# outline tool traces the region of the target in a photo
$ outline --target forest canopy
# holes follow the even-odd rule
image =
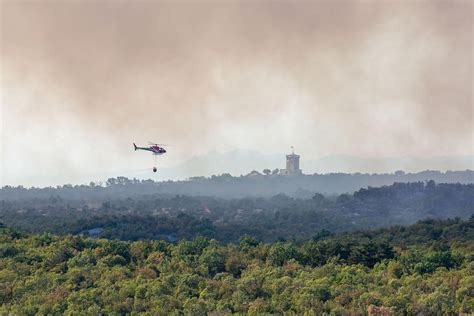
[[[393,173],[378,174],[360,173],[338,173],[286,176],[272,173],[268,173],[268,168],[261,172],[255,170],[246,175],[234,176],[228,173],[206,177],[192,177],[186,180],[178,181],[158,181],[130,178],[123,176],[112,177],[103,182],[91,182],[87,184],[75,185],[69,184],[53,187],[35,188],[37,187],[26,188],[22,186],[5,186],[0,189],[0,200],[29,199],[35,198],[44,199],[52,195],[59,196],[63,199],[74,199],[99,200],[131,197],[135,198],[144,194],[158,194],[164,196],[184,195],[189,196],[212,196],[221,198],[236,199],[250,197],[262,197],[267,198],[282,193],[291,197],[300,198],[311,198],[316,191],[326,195],[336,195],[355,192],[361,188],[386,186],[395,183],[422,182],[434,181],[438,183],[465,184],[474,183],[474,170],[444,172],[429,170],[413,173],[406,173],[400,170]]]
[[[174,241],[202,236],[215,239],[221,242],[237,242],[242,235],[250,235],[260,241],[273,242],[279,240],[305,240],[325,232],[336,233],[385,227],[396,225],[408,225],[422,219],[469,218],[474,212],[474,184],[436,184],[433,180],[428,182],[396,183],[389,186],[363,188],[353,193],[329,196],[314,192],[311,198],[297,198],[279,194],[268,198],[252,197],[233,199],[199,196],[148,194],[131,197],[109,196],[103,188],[98,189],[99,196],[91,199],[81,198],[81,188],[63,188],[57,191],[70,190],[69,194],[52,194],[44,198],[36,197],[17,199],[8,199],[0,201],[0,219],[5,225],[29,232],[49,232],[57,234],[83,234],[98,237],[127,240],[156,239]],[[117,186],[127,188],[126,184]]]
[[[0,312],[25,315],[73,313],[79,311],[90,314],[144,313],[150,315],[165,315],[181,313],[197,315],[235,313],[311,313],[315,315],[366,315],[368,308],[382,308],[392,314],[445,314],[472,313],[474,309],[474,216],[467,220],[424,221],[403,229],[397,228],[332,236],[323,235],[301,243],[289,242],[263,243],[250,236],[242,236],[238,242],[225,245],[203,236],[174,243],[156,240],[144,240],[132,242],[67,235],[63,237],[47,234],[25,234],[4,226],[0,230]]]

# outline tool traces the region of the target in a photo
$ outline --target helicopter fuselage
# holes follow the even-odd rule
[[[148,147],[139,147],[134,144],[135,151],[136,150],[143,150],[152,152],[155,155],[161,155],[167,152],[166,151],[164,148],[157,145],[153,145]]]

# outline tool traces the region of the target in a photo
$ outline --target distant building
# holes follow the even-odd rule
[[[300,156],[295,154],[294,155],[294,150],[292,146],[292,154],[288,155],[286,155],[286,169],[281,169],[280,171],[280,175],[301,175],[302,171],[299,167],[299,160]]]

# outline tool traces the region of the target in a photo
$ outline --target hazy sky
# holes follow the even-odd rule
[[[73,181],[81,175],[130,168],[147,168],[154,162],[147,154],[133,152],[131,142],[142,144],[150,140],[174,145],[160,161],[162,166],[173,166],[193,156],[216,150],[220,152],[238,149],[248,149],[271,153],[287,152],[292,144],[304,157],[315,158],[332,154],[346,154],[367,157],[457,155],[473,155],[473,2],[469,0],[439,1],[345,1],[27,1],[1,0],[1,184],[42,185]]]

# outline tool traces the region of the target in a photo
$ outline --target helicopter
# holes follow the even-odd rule
[[[161,146],[166,146],[162,144],[158,144],[150,142],[149,143],[150,146],[146,147],[140,147],[133,143],[135,151],[139,150],[143,150],[152,152],[153,155],[155,155],[155,165],[152,170],[154,171],[152,172],[157,172],[156,163],[156,156],[166,153],[166,150]]]

